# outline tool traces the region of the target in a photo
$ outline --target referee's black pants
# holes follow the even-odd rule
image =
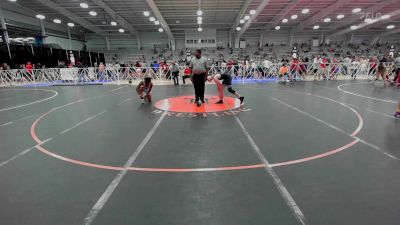
[[[199,100],[201,100],[203,103],[204,101],[205,83],[206,73],[202,73],[200,74],[194,74],[193,77],[193,81],[195,92],[195,96],[196,102]]]

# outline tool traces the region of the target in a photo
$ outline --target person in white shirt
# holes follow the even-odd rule
[[[314,80],[316,80],[316,76],[318,76],[318,80],[320,79],[321,73],[322,72],[320,68],[320,66],[322,63],[322,59],[320,55],[317,55],[316,59],[315,57],[313,61],[314,75]]]
[[[346,56],[343,61],[343,68],[345,72],[345,75],[351,74],[349,73],[352,62],[351,58],[348,56]]]
[[[267,69],[269,69],[271,67],[272,63],[272,62],[266,59],[263,61],[263,67]]]
[[[358,72],[359,72],[360,67],[360,63],[359,60],[354,60],[351,65],[351,78],[355,80]]]

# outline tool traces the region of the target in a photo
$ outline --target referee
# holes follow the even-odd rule
[[[201,50],[197,49],[195,52],[195,56],[191,61],[189,66],[192,70],[192,74],[191,79],[193,83],[195,91],[195,103],[196,103],[199,108],[203,102],[204,104],[205,102],[204,97],[205,87],[205,83],[207,76],[209,68],[207,64],[207,59],[201,56]]]

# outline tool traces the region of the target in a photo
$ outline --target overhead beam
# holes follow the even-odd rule
[[[134,27],[130,25],[130,23],[120,16],[111,8],[102,0],[91,0],[100,7],[104,9],[109,15],[112,18],[122,27],[127,30],[132,34],[139,38],[139,33]]]
[[[357,30],[359,30],[368,26],[370,26],[374,25],[378,23],[384,23],[388,22],[387,20],[379,19],[377,21],[373,23],[369,23],[363,22],[357,25],[358,26]],[[329,37],[334,37],[340,35],[342,35],[353,31],[355,30],[350,30],[352,29],[348,27],[329,35]],[[390,13],[387,14],[391,16],[391,18],[392,18],[400,15],[400,9],[393,11]]]
[[[242,19],[246,12],[249,6],[253,0],[245,0],[245,1],[242,6],[233,24],[231,28],[230,33],[234,33],[236,31],[236,27],[240,24],[240,20]]]
[[[151,9],[154,14],[156,18],[163,26],[163,28],[165,32],[171,41],[175,39],[170,29],[170,28],[167,23],[164,19],[154,1],[155,0],[146,0],[147,3]]]
[[[11,26],[24,28],[25,29],[31,29],[35,27],[40,27],[38,22],[39,20],[33,17],[38,13],[32,10],[25,7],[21,6],[17,3],[12,3],[4,2],[3,5],[3,14],[7,23]],[[65,33],[65,26],[44,20],[42,22],[46,28],[58,32]],[[83,34],[74,29],[70,31],[73,35],[80,36]]]
[[[379,35],[381,37],[390,35],[395,34],[400,34],[400,28],[399,28],[389,31],[383,33]]]
[[[105,32],[100,29],[99,29],[92,24],[86,20],[68,10],[49,0],[36,0],[36,1],[49,8],[53,9],[59,13],[63,15],[72,21],[89,30],[99,35],[104,36],[106,35]]]
[[[262,0],[261,2],[256,9],[256,13],[250,17],[250,19],[246,22],[242,28],[235,37],[240,38],[247,30],[251,25],[254,20],[268,4],[271,1],[269,0]]]
[[[302,31],[302,30],[315,24],[316,23],[321,22],[321,20],[330,14],[336,11],[336,10],[344,5],[349,3],[349,0],[339,0],[337,1],[326,8],[325,8],[318,13],[310,17],[310,18],[293,28],[293,31],[296,32]]]
[[[298,4],[303,0],[296,0],[294,1],[293,1],[289,4],[286,5],[284,9],[282,9],[280,13],[276,15],[270,23],[265,25],[264,29],[270,29],[272,28],[281,22],[281,20],[285,18],[290,11]],[[304,5],[308,3],[309,2],[305,3],[304,4]]]
[[[376,4],[362,11],[364,11],[370,13],[375,13],[387,6],[394,3],[398,2],[398,0],[385,0],[387,1],[383,1],[378,4]],[[350,26],[355,24],[356,22],[360,20],[360,14],[356,14],[356,15],[350,18],[346,18],[344,22],[343,23],[339,23],[338,25],[331,28],[331,29],[335,31],[340,29],[341,28],[346,27],[346,28]],[[332,33],[331,36],[335,36],[338,34]]]

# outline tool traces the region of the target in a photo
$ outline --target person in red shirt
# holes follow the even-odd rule
[[[289,80],[291,81],[295,80],[296,77],[299,72],[299,60],[296,58],[292,58],[291,67],[290,65]]]
[[[31,62],[27,62],[27,65],[25,66],[26,70],[28,72],[28,76],[31,80],[33,76],[33,66]]]
[[[185,79],[190,78],[190,77],[192,73],[192,71],[190,67],[188,66],[187,65],[184,71],[184,74],[182,78],[183,80],[183,84],[185,84]]]
[[[307,72],[306,65],[307,67],[307,62],[301,61],[299,59],[299,65],[300,63],[299,68],[299,73],[303,80],[307,79],[305,77],[305,76]]]
[[[322,59],[322,63],[320,65],[322,71],[323,79],[325,79],[326,81],[327,77],[327,68],[329,64],[329,63],[328,59],[324,56]]]
[[[169,66],[166,61],[165,59],[161,65],[161,69],[163,72],[163,73],[166,77],[166,79],[170,79],[170,75]]]

